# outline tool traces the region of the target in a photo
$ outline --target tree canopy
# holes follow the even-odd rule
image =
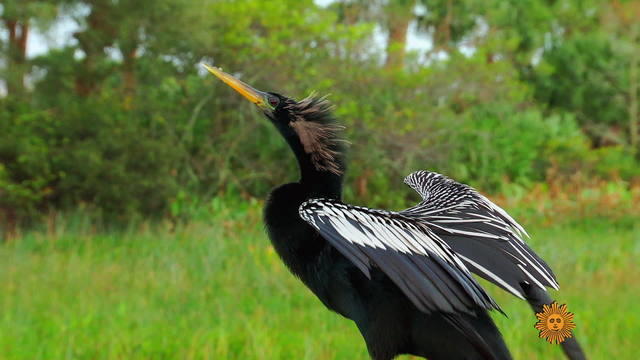
[[[6,0],[0,6],[0,73],[3,79],[0,94],[0,214],[6,223],[53,210],[87,207],[112,218],[128,219],[134,216],[179,216],[185,207],[223,193],[261,197],[275,184],[295,178],[295,165],[278,136],[251,106],[198,68],[201,61],[225,68],[258,88],[301,98],[313,91],[329,95],[352,143],[349,177],[355,184],[347,195],[393,207],[404,201],[403,197],[379,196],[401,186],[402,176],[421,168],[436,170],[489,191],[500,191],[504,183],[527,187],[550,178],[629,179],[639,176],[638,150],[640,39],[640,1],[550,0],[503,1],[403,0],[340,0],[317,3],[311,0]],[[35,31],[45,33],[64,22],[78,28],[62,47],[52,47],[37,57],[27,57],[28,36]],[[417,50],[409,50],[411,37],[428,44]]]

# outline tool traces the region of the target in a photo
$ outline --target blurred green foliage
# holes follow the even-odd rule
[[[569,181],[579,173],[583,178],[630,181],[639,176],[638,145],[631,134],[638,120],[638,65],[640,36],[632,31],[636,23],[627,15],[639,1],[463,1],[347,0],[317,3],[311,0],[143,0],[10,0],[0,6],[0,23],[5,29],[0,52],[4,82],[0,99],[0,222],[13,223],[55,210],[81,207],[119,221],[140,216],[186,218],[216,195],[264,196],[275,184],[296,179],[296,165],[284,142],[255,109],[197,66],[201,61],[223,67],[258,88],[301,98],[314,91],[330,95],[351,142],[347,197],[376,206],[402,206],[407,200],[401,178],[413,170],[425,168],[442,172],[487,191],[503,191],[513,185],[528,188],[543,181]],[[65,44],[36,57],[27,57],[22,34],[34,31],[46,33],[60,24],[77,28]],[[431,44],[421,50],[407,50],[407,31]]]

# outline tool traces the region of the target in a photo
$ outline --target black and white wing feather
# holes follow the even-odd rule
[[[430,229],[453,249],[470,269],[475,273],[521,298],[525,296],[520,283],[533,284],[545,290],[547,286],[558,290],[558,284],[554,275],[549,266],[528,247],[523,238],[529,236],[522,227],[502,209],[472,188],[437,173],[426,171],[417,171],[406,177],[404,182],[418,192],[424,200],[417,205],[399,213],[408,217]]]
[[[448,245],[427,227],[415,220],[400,213],[377,210],[348,205],[336,200],[326,199],[313,199],[301,204],[299,211],[301,217],[320,232],[325,239],[359,268],[369,278],[372,266],[376,266],[388,276],[419,309],[426,312],[435,310],[449,312],[470,312],[479,306],[486,309],[500,309],[497,305],[475,280],[463,262]]]

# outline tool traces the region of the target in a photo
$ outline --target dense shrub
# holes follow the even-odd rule
[[[460,131],[455,133],[456,145],[451,157],[454,164],[453,175],[461,180],[476,184],[487,189],[499,190],[502,183],[513,182],[523,185],[529,185],[533,182],[545,180],[545,170],[549,165],[547,156],[554,144],[563,144],[576,138],[584,142],[584,137],[571,117],[552,116],[545,118],[540,111],[533,109],[519,111],[511,106],[503,104],[497,104],[493,106],[479,107],[465,116],[459,125]]]
[[[86,203],[112,217],[126,218],[135,214],[152,215],[161,215],[176,190],[175,174],[177,157],[170,140],[163,131],[156,131],[140,115],[112,105],[119,103],[110,98],[105,98],[82,101],[66,101],[64,107],[48,110],[25,110],[18,112],[12,103],[3,102],[2,119],[0,123],[0,158],[2,162],[0,169],[0,208],[27,216],[38,210],[75,207],[81,203]]]

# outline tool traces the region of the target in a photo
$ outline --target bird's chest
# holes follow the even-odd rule
[[[351,282],[354,272],[360,277],[365,278],[350,262],[335,249],[313,228],[302,219],[298,212],[299,206],[309,198],[296,184],[287,184],[274,190],[269,197],[264,210],[264,219],[268,235],[276,251],[282,260],[292,273],[301,279],[305,284],[327,307],[347,317],[353,318],[351,308],[355,301],[356,294]]]
[[[276,251],[283,261],[292,272],[305,280],[317,265],[322,253],[327,246],[326,241],[320,236],[318,232],[305,222],[298,213],[298,208],[307,198],[297,184],[288,184],[275,189],[269,197],[264,210],[264,219],[268,235]]]
[[[353,318],[351,308],[356,297],[355,290],[351,285],[350,276],[352,270],[356,270],[347,260],[327,243],[316,231],[301,220],[303,224],[297,224],[297,220],[291,222],[286,226],[279,226],[279,224],[267,221],[267,229],[274,248],[290,271],[302,281],[318,298],[325,306],[349,318]]]

